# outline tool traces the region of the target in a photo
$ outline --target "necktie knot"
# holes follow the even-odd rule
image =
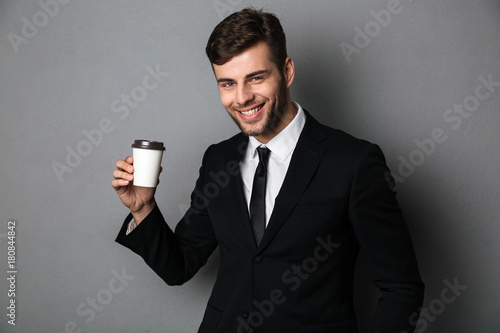
[[[267,168],[267,165],[271,151],[266,147],[258,147],[257,150],[259,157],[259,161],[262,162]]]

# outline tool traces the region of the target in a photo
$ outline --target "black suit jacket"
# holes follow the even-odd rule
[[[255,242],[239,172],[239,163],[246,149],[248,138],[241,134],[209,147],[205,153],[189,210],[173,231],[169,228],[157,207],[150,214],[133,232],[125,236],[126,227],[132,216],[127,217],[116,240],[141,256],[152,269],[170,285],[179,285],[189,280],[205,263],[215,249],[219,247],[220,263],[217,278],[198,332],[258,332],[285,333],[300,332],[323,332],[350,333],[357,332],[353,302],[353,273],[360,246],[374,283],[380,289],[381,295],[371,325],[371,332],[397,332],[414,330],[409,317],[422,306],[424,288],[419,272],[410,236],[393,190],[383,154],[378,146],[322,125],[306,112],[306,122],[292,157],[290,165],[260,246]]]

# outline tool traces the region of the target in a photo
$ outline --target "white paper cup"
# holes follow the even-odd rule
[[[155,187],[157,186],[162,156],[165,149],[162,142],[147,140],[135,140],[132,145],[133,151],[133,156],[134,176],[133,185],[145,187]]]

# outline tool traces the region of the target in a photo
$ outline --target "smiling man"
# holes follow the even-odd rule
[[[273,14],[247,8],[224,19],[211,34],[206,49],[219,89],[222,104],[242,132],[207,149],[191,199],[191,206],[173,232],[165,221],[154,198],[156,188],[133,187],[133,159],[118,160],[112,184],[124,205],[131,211],[115,240],[136,253],[169,285],[180,285],[192,278],[218,247],[221,265],[198,332],[253,332],[264,333],[323,332],[352,333],[357,331],[353,300],[353,277],[356,260],[360,249],[366,260],[373,282],[382,292],[370,326],[370,332],[390,332],[413,331],[415,322],[414,314],[422,304],[424,290],[410,236],[392,188],[387,180],[388,171],[382,151],[375,145],[319,123],[297,103],[292,101],[289,89],[295,77],[294,63],[287,54],[285,36],[279,21]]]
[[[294,75],[294,65],[291,58],[286,58],[283,71],[272,60],[269,48],[265,42],[259,42],[244,52],[235,56],[229,61],[221,65],[213,64],[214,71],[217,79],[222,103],[230,115],[243,133],[248,136],[253,136],[262,143],[266,143],[283,130],[295,117],[297,110],[291,101],[289,94],[289,88],[293,81]]]

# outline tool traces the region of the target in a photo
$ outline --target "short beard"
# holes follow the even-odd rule
[[[282,120],[285,114],[286,100],[286,85],[283,79],[280,85],[279,91],[275,101],[270,107],[270,111],[264,124],[262,128],[258,129],[250,130],[246,131],[237,119],[237,118],[233,116],[231,117],[236,124],[240,129],[243,134],[247,136],[258,136],[265,135],[274,131],[278,126]]]

